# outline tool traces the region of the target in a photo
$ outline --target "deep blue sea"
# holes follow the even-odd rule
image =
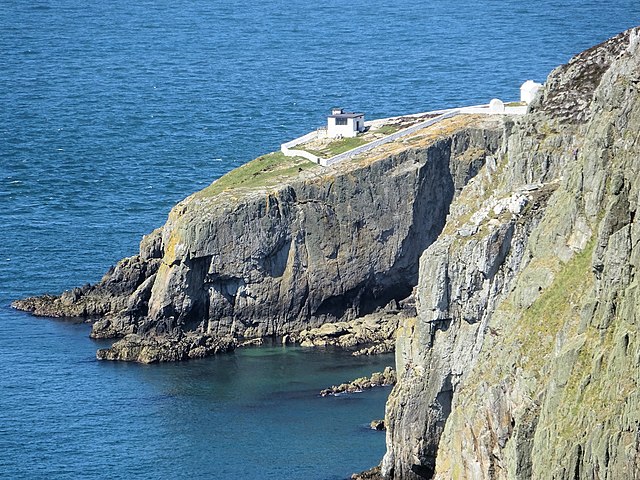
[[[383,368],[392,358],[355,359],[342,352],[276,347],[241,350],[229,355],[179,364],[147,366],[96,362],[94,355],[100,344],[88,338],[89,326],[36,318],[9,309],[10,300],[97,281],[116,260],[135,253],[141,236],[163,223],[171,205],[233,168],[322,124],[329,108],[336,105],[365,112],[368,119],[487,101],[493,97],[514,100],[524,79],[543,81],[550,70],[578,52],[640,22],[640,1],[479,0],[469,1],[302,1],[159,0],[155,1],[2,0],[0,11],[0,395],[0,478],[253,479],[340,479],[377,463],[384,451],[384,435],[367,429],[369,420],[382,417],[387,388],[350,396],[319,398],[318,389]]]

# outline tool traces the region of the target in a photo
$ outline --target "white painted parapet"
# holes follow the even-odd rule
[[[478,114],[491,115],[502,114],[521,115],[526,113],[527,106],[508,106],[498,99],[493,99],[492,104],[488,104],[449,109],[392,117],[365,122],[365,126],[374,128],[396,119],[438,114],[437,116],[418,123],[399,131],[343,153],[334,156],[327,159],[319,157],[308,152],[292,148],[298,145],[312,140],[320,136],[320,131],[315,131],[281,145],[281,151],[286,156],[300,156],[323,166],[329,166],[373,149],[379,146],[396,140],[423,128],[430,126],[444,119],[461,114]]]
[[[299,150],[291,148],[297,145],[305,143],[317,138],[318,134],[318,131],[314,131],[307,134],[285,143],[281,145],[281,152],[286,156],[291,157],[298,156],[303,157],[315,163],[320,163],[320,158],[317,156],[303,150]]]
[[[504,109],[502,112],[496,111],[492,111],[489,105],[485,104],[486,105],[481,105],[465,107],[460,108],[460,113],[465,114],[476,114],[493,115],[497,114],[518,115],[523,115],[526,113],[527,109],[526,105],[515,105],[517,106],[504,105]]]

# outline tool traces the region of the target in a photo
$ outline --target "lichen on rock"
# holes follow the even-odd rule
[[[510,125],[496,164],[487,164],[453,202],[443,234],[422,254],[417,290],[418,316],[399,326],[396,355],[399,378],[387,405],[387,450],[380,473],[385,479],[597,479],[640,479],[640,420],[638,332],[637,314],[639,303],[634,272],[638,259],[639,229],[635,214],[640,193],[639,94],[640,51],[638,29],[632,29],[575,57],[568,64],[553,71],[528,115]]]

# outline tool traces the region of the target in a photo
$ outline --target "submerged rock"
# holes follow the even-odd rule
[[[257,339],[253,339],[245,340],[239,343],[238,346],[239,347],[260,346],[264,344],[264,339],[260,338],[255,338]]]
[[[370,428],[374,430],[381,431],[387,430],[386,429],[384,419],[380,419],[378,420],[373,420],[370,424]]]

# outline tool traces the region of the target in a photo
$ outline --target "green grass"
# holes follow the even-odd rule
[[[329,158],[348,151],[368,143],[374,139],[368,139],[362,136],[356,136],[358,137],[344,138],[335,140],[323,146],[319,149],[314,149],[308,148],[303,145],[292,147],[295,149],[303,150],[322,158]]]
[[[509,102],[504,105],[507,107],[513,107],[522,106],[526,106],[526,104],[525,102],[515,101],[513,102]]]
[[[358,137],[345,138],[331,142],[325,148],[330,152],[332,156],[340,154],[358,147],[370,142],[361,137],[357,136]]]
[[[316,164],[302,157],[287,157],[281,152],[274,152],[255,159],[237,168],[226,174],[201,191],[196,193],[196,197],[201,198],[212,197],[222,192],[239,188],[253,188],[264,187],[276,184],[286,178],[292,177],[304,170],[320,167]]]
[[[594,241],[592,240],[582,252],[578,253],[567,263],[561,266],[552,283],[524,313],[520,321],[519,331],[516,335],[521,342],[525,363],[531,370],[532,363],[539,362],[546,358],[553,346],[556,336],[564,324],[569,323],[571,318],[578,315],[576,308],[583,303],[583,296],[589,293],[593,280],[593,275],[591,269],[591,258],[594,247]],[[534,373],[540,369],[533,368]]]
[[[326,154],[322,151],[315,149],[297,146],[291,148],[305,151],[314,155],[321,158],[326,158]]]
[[[371,131],[374,133],[379,133],[385,135],[389,135],[394,133],[400,130],[400,127],[396,125],[384,125],[379,128]]]
[[[303,144],[292,148],[305,151],[322,158],[329,158],[348,151],[371,142],[375,139],[375,137],[366,133],[353,137],[338,139],[331,142],[318,148],[309,148]],[[398,131],[401,129],[398,125],[384,125],[379,128],[370,131],[370,133],[389,135]]]

